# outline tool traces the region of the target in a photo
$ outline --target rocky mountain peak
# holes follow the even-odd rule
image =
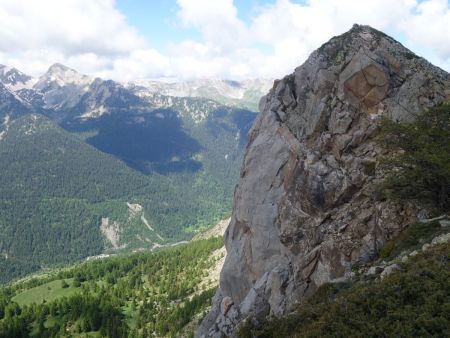
[[[50,73],[63,71],[70,71],[70,70],[74,71],[74,70],[60,63],[55,63],[49,67],[48,72]]]
[[[377,257],[378,252],[385,242],[397,234],[417,217],[419,211],[414,205],[400,205],[374,199],[374,184],[382,179],[383,174],[378,168],[379,148],[371,137],[378,131],[378,119],[383,116],[400,121],[411,120],[420,111],[450,99],[450,75],[416,55],[388,36],[368,26],[355,25],[349,32],[333,38],[318,49],[292,74],[278,81],[260,103],[260,113],[251,130],[238,186],[235,191],[231,222],[225,234],[227,257],[221,274],[220,287],[213,300],[213,307],[198,331],[197,336],[218,337],[222,335],[234,336],[241,322],[246,319],[258,322],[271,314],[277,316],[283,315],[295,304],[300,302],[322,284],[350,278],[354,264],[369,262]]]
[[[13,90],[13,91],[25,88],[31,87],[33,83],[33,78],[25,74],[13,67],[9,67],[4,65],[0,65],[0,82],[4,84],[7,88]]]
[[[78,73],[77,71],[59,63],[54,63],[48,70],[44,75],[39,78],[39,82],[35,85],[37,89],[42,89],[50,85],[55,85],[62,87],[70,85],[74,86],[83,87],[88,85],[92,83],[93,79],[85,75]]]
[[[89,91],[90,86],[94,80],[93,78],[79,73],[73,69],[58,63],[53,64],[45,74],[40,77],[38,81],[33,87],[34,90],[41,95],[44,103],[44,108],[61,111],[68,111],[77,105],[83,95]]]

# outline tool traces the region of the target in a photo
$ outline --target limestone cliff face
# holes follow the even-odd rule
[[[381,151],[370,138],[377,132],[377,122],[381,116],[402,121],[411,120],[419,111],[449,99],[450,75],[420,58],[389,37],[369,27],[355,25],[349,32],[334,38],[313,53],[294,73],[275,83],[270,92],[260,103],[261,112],[251,131],[239,183],[235,191],[232,220],[225,234],[227,257],[221,275],[220,288],[213,300],[213,308],[203,322],[196,336],[210,337],[233,336],[240,322],[245,319],[258,320],[270,314],[281,315],[323,283],[350,277],[352,265],[356,262],[367,262],[375,258],[383,244],[417,216],[418,210],[411,206],[397,206],[374,199],[373,184],[383,176],[376,164]]]

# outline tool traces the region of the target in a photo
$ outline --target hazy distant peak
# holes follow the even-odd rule
[[[48,72],[61,71],[67,71],[69,70],[76,71],[60,63],[55,63],[49,67]]]
[[[39,87],[43,84],[55,83],[61,87],[68,85],[84,86],[88,85],[92,83],[93,79],[88,76],[78,73],[77,71],[59,63],[54,63],[48,70],[44,75],[40,77],[39,82]]]
[[[220,103],[233,106],[238,106],[256,110],[260,97],[266,94],[273,85],[273,79],[255,79],[239,81],[232,80],[204,79],[170,83],[154,81],[147,81],[143,80],[130,82],[125,85],[126,87],[136,91],[145,96],[147,94],[158,94],[176,97],[202,97],[214,100]]]
[[[0,65],[0,81],[9,89],[13,91],[25,88],[31,88],[36,81],[36,80],[15,68],[4,65]]]

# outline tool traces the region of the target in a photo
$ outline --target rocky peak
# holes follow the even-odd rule
[[[48,70],[44,75],[40,77],[39,81],[34,88],[41,90],[49,86],[54,87],[55,85],[61,87],[72,85],[72,86],[83,87],[90,85],[92,83],[93,79],[85,75],[81,74],[74,70],[66,66],[59,63],[54,63]]]
[[[382,116],[401,121],[411,120],[419,111],[450,99],[450,75],[419,57],[388,36],[368,26],[355,25],[349,32],[333,38],[318,49],[292,74],[278,81],[260,103],[260,113],[251,130],[238,186],[235,191],[231,222],[225,234],[227,257],[221,274],[220,287],[213,300],[213,307],[197,332],[197,336],[219,337],[223,335],[233,336],[242,321],[246,319],[258,322],[269,314],[280,316],[313,292],[321,284],[350,277],[353,264],[372,261],[384,243],[417,217],[418,210],[413,205],[398,205],[374,199],[374,184],[384,176],[377,167],[380,150],[370,137],[378,131],[378,119]]]
[[[0,65],[0,82],[6,86],[9,89],[13,90],[13,91],[25,88],[31,87],[33,83],[33,78],[25,74],[13,67],[9,67],[4,65]]]
[[[72,71],[76,72],[76,71],[60,63],[54,63],[54,64],[50,66],[47,72],[50,73],[64,72],[68,71]]]
[[[46,73],[40,77],[37,83],[33,87],[34,90],[41,95],[44,102],[44,108],[61,111],[68,111],[77,105],[84,94],[88,92],[93,79],[59,63],[56,63],[50,67]]]

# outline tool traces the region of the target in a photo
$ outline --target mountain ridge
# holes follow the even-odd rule
[[[80,100],[83,93],[90,90],[89,86],[101,83],[107,83],[126,88],[138,96],[147,96],[157,94],[167,97],[187,97],[211,99],[221,104],[227,104],[243,108],[253,109],[257,106],[260,96],[264,95],[273,83],[273,79],[250,79],[241,81],[229,80],[217,80],[203,79],[174,82],[170,83],[161,81],[149,80],[141,80],[121,82],[84,75],[71,68],[60,63],[55,63],[49,67],[45,73],[36,78],[29,76],[13,67],[0,65],[0,81],[4,84],[13,92],[21,96],[20,90],[35,90],[44,94],[44,100],[49,100],[47,108],[72,109],[80,101],[75,101],[70,104],[64,104],[59,107],[52,106],[52,95],[61,90],[67,95],[72,93],[63,87],[72,87],[71,91],[76,90],[76,95]],[[54,92],[49,97],[45,98],[48,91]]]
[[[172,83],[150,81],[134,81],[124,84],[129,88],[133,88],[138,95],[143,96],[148,96],[158,94],[173,97],[202,97],[216,101],[223,104],[246,108],[253,110],[257,110],[257,106],[260,97],[264,95],[272,86],[273,80],[269,79],[252,79],[240,81],[226,80],[198,79],[198,80],[183,81]]]

